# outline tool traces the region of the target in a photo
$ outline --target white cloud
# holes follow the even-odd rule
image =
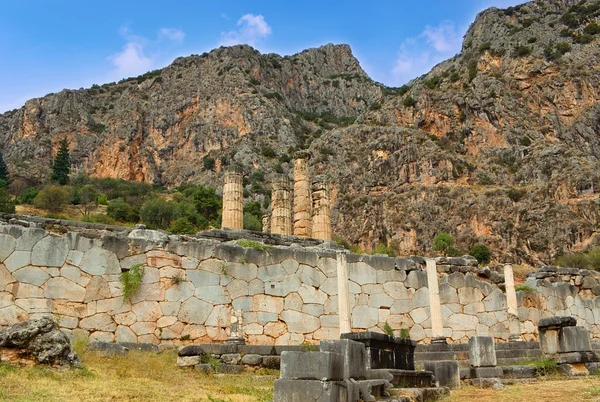
[[[401,85],[427,72],[438,63],[453,56],[461,50],[462,37],[453,21],[445,21],[434,27],[426,26],[424,30],[418,37],[406,39],[401,45],[392,73],[393,79],[393,85]]]
[[[152,41],[140,36],[134,35],[128,27],[121,27],[119,30],[120,35],[127,41],[120,52],[112,55],[106,58],[113,64],[114,68],[110,75],[112,79],[118,79],[126,77],[135,76],[156,68],[161,47],[168,46],[173,43],[180,43],[185,39],[185,34],[182,30],[174,28],[162,28],[158,30],[156,39]]]
[[[159,31],[159,37],[164,37],[171,40],[175,41],[180,42],[185,38],[185,34],[182,30],[173,28],[161,28]]]
[[[246,44],[256,46],[257,42],[269,36],[272,32],[272,30],[262,15],[246,14],[239,19],[237,23],[238,29],[233,31],[225,32],[221,34],[221,45],[228,46],[239,44]]]

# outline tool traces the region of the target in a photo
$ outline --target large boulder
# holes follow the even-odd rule
[[[5,328],[0,329],[0,360],[3,355],[8,356],[16,356],[20,362],[24,359],[31,359],[38,363],[56,366],[80,366],[80,359],[73,350],[69,339],[66,334],[58,330],[57,326],[51,317],[42,317],[22,322]],[[1,353],[4,352],[14,352],[12,353]]]

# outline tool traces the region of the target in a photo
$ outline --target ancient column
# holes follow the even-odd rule
[[[290,181],[288,177],[284,175],[276,175],[272,178],[271,217],[271,234],[292,235],[291,197],[290,188]]]
[[[265,233],[270,233],[271,231],[271,214],[269,213],[264,213],[262,217],[262,232]]]
[[[298,152],[294,164],[293,178],[294,180],[294,204],[293,208],[294,214],[294,224],[293,235],[300,237],[312,237],[312,210],[311,183],[309,177],[308,161],[310,154],[307,152]]]
[[[511,265],[507,264],[504,267],[505,286],[507,301],[507,310],[508,316],[510,337],[509,338],[510,341],[521,341],[521,334],[520,321],[518,315],[518,307],[515,287],[513,270]]]
[[[230,334],[226,343],[231,344],[236,344],[241,345],[245,344],[243,329],[243,310],[235,310],[231,316],[230,327]]]
[[[329,194],[329,186],[326,177],[322,176],[318,176],[313,180],[312,189],[313,211],[312,234],[312,238],[323,240],[331,240],[331,216]]]
[[[243,195],[242,174],[240,169],[235,167],[228,169],[224,176],[223,197],[222,224],[222,228],[239,229],[243,229]]]
[[[429,296],[430,314],[432,329],[432,343],[445,343],[446,339],[443,333],[443,324],[440,299],[437,269],[435,260],[431,258],[426,258],[426,266]]]
[[[338,251],[336,255],[337,267],[338,295],[338,310],[340,326],[340,335],[344,333],[351,333],[351,319],[349,293],[349,274],[347,262],[347,256],[345,251]]]

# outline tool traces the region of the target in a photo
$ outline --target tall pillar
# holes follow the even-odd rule
[[[312,208],[311,185],[309,174],[308,163],[310,155],[308,152],[299,152],[296,156],[294,163],[293,179],[294,179],[294,204],[293,208],[294,218],[294,226],[293,233],[295,236],[308,238],[312,237]]]
[[[262,232],[265,233],[270,233],[271,231],[271,217],[270,213],[264,213],[262,217]]]
[[[228,169],[224,176],[223,197],[222,224],[222,228],[239,229],[243,229],[243,195],[242,174],[240,169],[235,167]]]
[[[292,235],[291,199],[290,186],[290,181],[288,177],[284,175],[275,175],[272,180],[272,189],[271,206],[272,210],[271,219],[271,234]]]
[[[518,315],[518,305],[515,287],[513,270],[511,265],[507,264],[504,267],[505,286],[507,301],[507,309],[509,325],[510,341],[521,341],[521,334],[520,321]]]
[[[338,251],[336,254],[338,290],[338,311],[340,326],[340,334],[351,332],[351,319],[349,295],[349,274],[347,262],[347,256],[345,251]]]
[[[316,239],[325,240],[331,240],[332,236],[331,229],[331,217],[329,193],[329,186],[326,177],[322,176],[317,176],[313,181],[312,188],[313,210],[312,237]]]
[[[432,343],[445,343],[446,339],[443,333],[443,323],[440,298],[439,293],[439,287],[437,269],[435,260],[431,258],[426,258],[426,268],[428,285],[429,295],[430,314],[432,329]]]

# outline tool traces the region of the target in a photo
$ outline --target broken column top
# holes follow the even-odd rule
[[[576,326],[577,322],[576,318],[571,316],[554,316],[540,319],[538,323],[538,328],[541,329],[560,328],[565,327]]]
[[[302,151],[297,151],[294,155],[294,159],[309,159],[311,158],[311,154],[310,152],[305,150],[300,150]]]
[[[274,190],[290,190],[291,185],[291,181],[287,175],[279,174],[274,174],[270,179],[273,191]]]
[[[238,166],[229,166],[225,171],[226,174],[229,175],[242,175],[242,169]]]

